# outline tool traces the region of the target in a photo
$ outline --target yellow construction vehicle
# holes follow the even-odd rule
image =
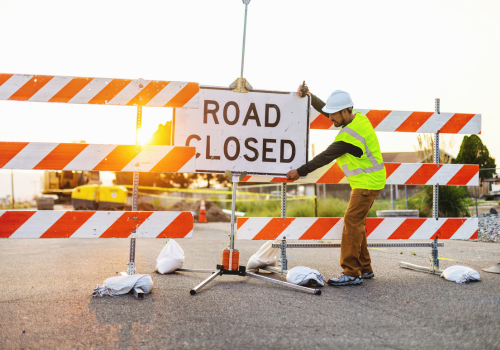
[[[128,193],[126,187],[122,186],[111,186],[89,185],[84,185],[82,186],[78,186],[73,189],[71,196],[72,204],[75,210],[123,210],[128,203]]]
[[[75,187],[88,184],[94,184],[98,185],[102,183],[100,180],[99,171],[45,171],[43,175],[42,188],[42,195],[57,195],[58,197],[55,203],[70,203],[71,199],[72,191]]]

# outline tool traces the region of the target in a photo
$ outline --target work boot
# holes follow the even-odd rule
[[[374,273],[372,272],[365,273],[367,272],[361,274],[361,276],[362,279],[370,279],[374,277]]]
[[[360,276],[356,277],[348,276],[343,273],[341,273],[337,278],[329,279],[327,283],[332,286],[354,285],[358,285],[362,283],[363,281]]]

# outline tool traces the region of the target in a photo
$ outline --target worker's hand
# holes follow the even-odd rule
[[[302,93],[301,89],[303,85],[302,84],[298,86],[297,92],[299,97],[303,97],[302,94]],[[309,88],[307,91],[307,94],[310,94]]]
[[[289,180],[295,181],[295,180],[299,179],[300,176],[296,169],[293,169],[289,171],[286,176],[286,179]]]

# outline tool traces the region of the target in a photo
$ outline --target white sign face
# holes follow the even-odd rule
[[[246,171],[251,175],[285,175],[290,169],[295,169],[307,162],[307,156],[309,124],[309,96],[300,99],[296,93],[261,91],[254,91],[247,93],[238,93],[225,88],[199,87],[200,108],[196,109],[176,109],[174,124],[174,146],[195,146],[197,151],[196,172],[205,173],[222,173],[228,170],[236,173]]]

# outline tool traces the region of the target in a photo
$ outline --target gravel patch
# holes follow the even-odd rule
[[[478,240],[486,242],[500,242],[500,218],[498,214],[479,214],[479,223]]]

